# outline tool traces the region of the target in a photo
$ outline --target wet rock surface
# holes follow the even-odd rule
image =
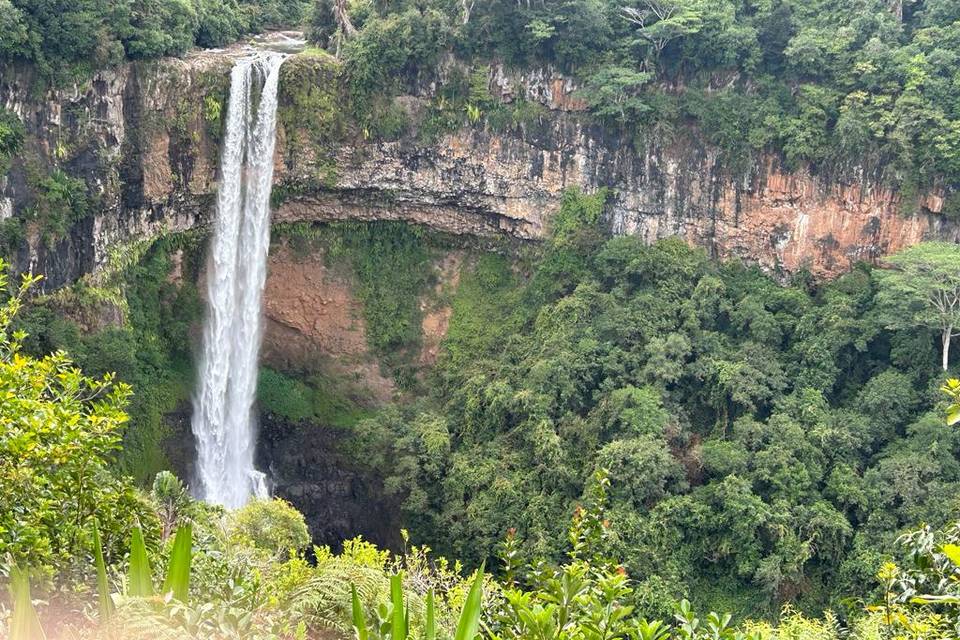
[[[381,481],[370,471],[359,467],[344,450],[348,437],[345,432],[320,424],[292,424],[280,418],[267,414],[260,417],[260,436],[258,440],[257,466],[268,473],[273,495],[287,500],[305,515],[315,544],[338,548],[344,540],[360,535],[384,547],[399,548],[399,509],[389,498],[385,498]],[[174,472],[189,483],[194,479],[196,454],[190,427],[191,406],[184,404],[165,418],[170,431],[164,443],[164,448]]]
[[[258,467],[267,471],[272,483],[273,494],[287,500],[305,514],[315,544],[327,544],[336,548],[345,540],[359,535],[382,546],[396,549],[400,547],[399,533],[398,506],[385,496],[382,485],[370,472],[360,468],[341,450],[347,434],[322,425],[310,424],[294,425],[272,416],[262,416],[258,449]]]

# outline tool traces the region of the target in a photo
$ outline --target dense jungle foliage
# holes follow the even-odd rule
[[[353,427],[360,458],[387,475],[386,488],[403,500],[404,519],[415,538],[472,564],[488,559],[504,531],[513,527],[524,541],[520,555],[558,557],[564,545],[564,521],[582,499],[588,479],[597,469],[609,470],[612,538],[652,610],[662,615],[677,598],[742,613],[770,614],[788,600],[814,612],[828,605],[844,608],[851,593],[867,598],[874,573],[900,532],[921,522],[942,525],[952,518],[960,485],[960,441],[933,410],[941,383],[939,330],[909,316],[897,301],[923,300],[923,294],[898,294],[882,272],[862,265],[830,284],[818,285],[799,275],[787,287],[736,261],[719,264],[677,239],[647,246],[636,237],[610,238],[601,232],[599,210],[603,197],[568,192],[548,247],[523,268],[496,254],[484,255],[463,269],[441,358],[419,395]]]
[[[243,34],[258,33],[271,28],[297,26],[304,20],[309,8],[309,0],[119,0],[0,0],[0,61],[30,62],[43,76],[62,82],[129,59],[140,59],[182,55],[194,46],[217,47],[234,42]]]
[[[739,261],[719,262],[675,239],[647,246],[635,237],[609,237],[603,212],[606,193],[567,192],[545,246],[468,252],[454,290],[437,292],[431,264],[452,240],[395,222],[279,227],[275,239],[306,255],[319,248],[353,272],[369,326],[370,348],[403,391],[397,402],[378,410],[346,396],[336,380],[263,369],[259,396],[262,410],[309,429],[333,429],[357,463],[384,480],[384,491],[399,502],[410,537],[474,568],[485,562],[508,585],[519,567],[558,566],[569,551],[567,523],[582,517],[600,481],[604,484],[601,553],[629,576],[629,600],[644,617],[669,619],[684,598],[697,608],[730,611],[739,619],[774,619],[785,604],[814,617],[826,609],[849,625],[903,581],[875,578],[884,563],[903,555],[897,538],[917,526],[945,527],[955,518],[960,475],[958,434],[943,420],[942,324],[953,328],[960,318],[938,313],[929,302],[931,291],[960,296],[956,246],[925,243],[895,256],[896,271],[859,266],[831,283],[816,283],[801,273],[785,284]],[[169,415],[190,398],[190,326],[200,318],[195,286],[197,238],[175,235],[125,258],[112,279],[87,279],[62,292],[33,299],[10,321],[20,331],[18,351],[38,358],[55,349],[68,349],[91,375],[117,371],[117,380],[133,385],[129,425],[121,442],[119,423],[82,468],[120,479],[110,498],[128,506],[100,524],[108,561],[122,564],[124,538],[134,513],[152,546],[169,515],[132,487],[149,487],[157,471],[179,462],[166,459]],[[68,484],[95,480],[67,475],[55,489],[74,493],[82,513],[62,528],[55,508],[17,537],[9,558],[29,560],[42,587],[71,595],[89,578],[90,536],[83,523],[94,515],[102,480],[78,492]],[[424,306],[410,302],[437,294],[453,311],[437,364],[430,370],[412,368]],[[924,289],[923,278],[899,279],[915,265],[941,267],[948,276]],[[96,329],[91,320],[117,303],[126,316],[120,325]],[[932,554],[941,548],[930,531],[909,539]],[[523,586],[547,589],[542,570],[532,568]],[[238,517],[213,510],[206,513],[221,530]],[[248,571],[245,551],[234,571]],[[256,571],[283,571],[269,563]]]
[[[613,640],[916,639],[957,637],[960,561],[960,535],[956,526],[937,532],[925,527],[899,539],[907,554],[903,566],[888,562],[877,571],[882,593],[876,604],[842,621],[829,612],[818,621],[784,607],[777,625],[751,620],[735,623],[730,613],[699,616],[686,599],[673,604],[669,622],[650,618],[651,600],[624,564],[608,501],[613,486],[605,469],[594,472],[587,482],[581,505],[572,514],[561,556],[524,562],[523,542],[511,528],[497,549],[500,579],[484,575],[482,564],[474,577],[465,577],[459,564],[432,557],[427,547],[407,547],[395,556],[359,539],[346,541],[340,554],[316,546],[306,555],[310,537],[301,514],[281,500],[256,501],[231,512],[193,500],[179,480],[167,471],[157,474],[149,491],[136,490],[131,479],[110,469],[111,455],[119,440],[129,388],[108,376],[101,379],[84,376],[63,353],[37,359],[22,352],[25,334],[11,326],[34,279],[27,276],[0,308],[0,420],[0,471],[5,490],[0,518],[0,566],[9,578],[10,604],[0,611],[4,634],[12,640],[47,638],[305,638],[410,639]],[[951,380],[943,388],[951,397],[947,421],[960,417],[960,380]],[[154,567],[166,576],[157,581]]]

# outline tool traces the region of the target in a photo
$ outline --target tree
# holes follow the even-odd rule
[[[271,553],[277,557],[281,557],[288,553],[293,553],[307,547],[310,542],[310,536],[303,515],[282,499],[277,498],[270,500],[256,500],[233,512],[230,519],[230,529],[231,540],[240,541]]]
[[[62,351],[39,359],[22,354],[23,331],[11,332],[11,324],[28,290],[39,278],[25,277],[13,296],[0,306],[0,458],[0,565],[10,560],[47,574],[69,567],[75,559],[88,557],[90,522],[95,516],[107,544],[116,547],[136,521],[154,525],[149,508],[139,499],[129,479],[113,476],[109,470],[111,456],[119,446],[122,428],[127,419],[124,408],[131,389],[126,385],[114,382],[111,376],[95,379],[84,376]],[[7,289],[6,265],[0,260],[0,292]]]
[[[333,13],[338,29],[336,54],[339,58],[340,52],[340,46],[342,41],[353,37],[357,34],[357,30],[351,20],[346,0],[334,0]]]
[[[474,5],[476,0],[460,0],[461,7],[463,12],[462,15],[462,24],[466,26],[469,22]]]
[[[887,261],[894,268],[877,273],[881,288],[877,296],[883,319],[887,327],[892,329],[927,328],[939,331],[941,338],[942,368],[948,370],[950,342],[952,338],[960,334],[957,329],[960,324],[960,246],[950,243],[930,242],[916,245],[891,256]]]
[[[586,82],[583,93],[584,97],[594,113],[601,118],[624,124],[638,122],[643,115],[650,110],[641,93],[645,85],[653,79],[652,74],[624,67],[607,65],[597,70]]]
[[[12,57],[20,56],[25,57],[29,54],[29,50],[26,46],[29,41],[29,34],[24,21],[23,12],[11,4],[10,0],[0,0],[0,32],[4,33],[4,37],[0,42],[0,55]]]
[[[327,47],[335,33],[338,26],[337,17],[335,13],[335,5],[333,0],[317,0],[314,4],[309,17],[309,22],[307,32],[308,39],[322,47]]]
[[[131,19],[131,36],[124,41],[127,55],[132,58],[151,58],[166,55],[183,55],[194,43],[194,33],[199,25],[197,11],[193,4],[184,0],[147,0],[132,4]]]
[[[657,59],[670,41],[683,36],[694,34],[700,31],[702,24],[701,10],[688,0],[644,0],[642,8],[622,7],[622,13],[627,19],[638,27],[637,34],[641,40],[653,47]]]

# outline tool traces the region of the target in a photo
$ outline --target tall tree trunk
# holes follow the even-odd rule
[[[346,3],[346,0],[335,0],[335,4],[334,8],[336,20],[343,34],[346,38],[353,37],[356,33],[356,29],[350,19]]]
[[[952,326],[949,326],[944,329],[942,336],[942,369],[947,372],[948,369],[950,342],[952,335]]]

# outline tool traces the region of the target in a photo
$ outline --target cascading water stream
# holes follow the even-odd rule
[[[234,508],[244,505],[252,496],[267,496],[265,476],[254,468],[256,425],[253,410],[257,382],[258,356],[261,340],[261,301],[265,281],[270,229],[270,195],[273,172],[279,68],[286,56],[273,52],[260,52],[237,62],[232,70],[214,228],[207,273],[208,308],[205,322],[197,392],[194,398],[192,429],[197,443],[199,494],[206,501]],[[258,105],[254,105],[256,90],[262,81]]]

